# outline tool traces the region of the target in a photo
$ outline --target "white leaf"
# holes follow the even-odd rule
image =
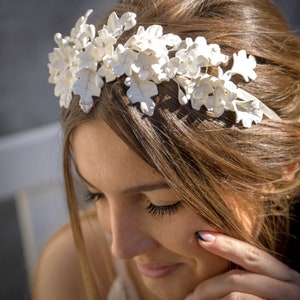
[[[125,83],[129,88],[127,91],[127,96],[130,101],[132,104],[139,103],[140,103],[140,108],[142,112],[150,116],[153,114],[154,110],[155,104],[151,97],[158,94],[158,92],[156,84],[150,81],[144,81],[140,80],[137,76],[133,76],[126,78]]]
[[[85,112],[89,111],[93,104],[93,100],[92,96],[99,96],[100,94],[103,83],[99,82],[99,79],[96,71],[83,68],[85,69],[80,69],[77,73],[77,77],[78,77],[77,81],[75,81],[73,88],[73,93],[80,96],[80,104],[82,108]],[[98,85],[100,84],[101,86]]]

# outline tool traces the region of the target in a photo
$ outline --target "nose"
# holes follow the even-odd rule
[[[122,207],[116,207],[118,208],[111,207],[110,212],[110,220],[112,240],[111,248],[112,254],[116,257],[120,259],[129,260],[136,256],[148,253],[156,249],[159,245],[151,235],[151,225],[142,217],[140,212],[134,210],[124,206]]]

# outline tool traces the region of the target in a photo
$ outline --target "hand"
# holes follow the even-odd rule
[[[192,294],[185,298],[191,300],[242,299],[253,300],[258,299],[281,300],[300,300],[300,274],[279,261],[269,254],[249,244],[218,233],[203,232],[199,232],[199,243],[203,248],[236,264],[244,269],[234,269],[206,280],[199,284]]]

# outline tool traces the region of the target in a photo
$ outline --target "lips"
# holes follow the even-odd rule
[[[148,264],[137,262],[136,264],[138,269],[143,276],[156,279],[163,278],[168,276],[175,272],[181,264]]]

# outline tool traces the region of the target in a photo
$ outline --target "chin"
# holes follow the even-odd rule
[[[169,279],[169,280],[163,279],[165,280],[157,279],[159,280],[154,280],[146,278],[143,279],[144,283],[147,288],[157,299],[162,300],[170,299],[175,300],[180,300],[185,299],[186,296],[191,293],[196,286],[196,284],[192,286],[191,282],[187,285],[183,280],[181,281]]]

